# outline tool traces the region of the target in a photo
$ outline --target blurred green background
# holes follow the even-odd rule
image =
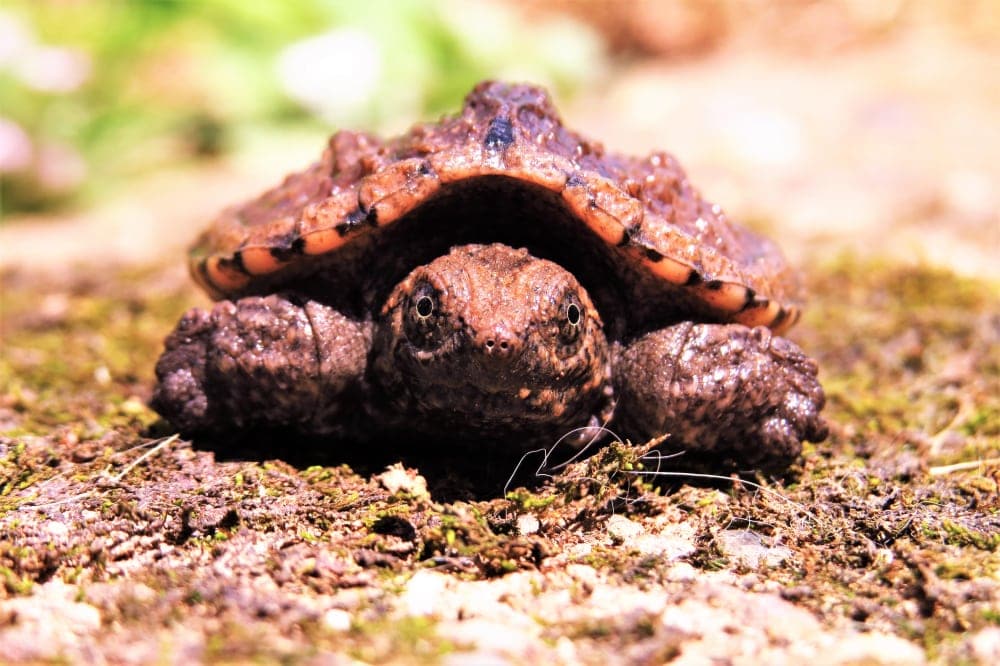
[[[601,41],[594,31],[575,19],[553,16],[528,23],[518,19],[507,5],[489,2],[429,2],[425,0],[272,2],[222,0],[172,2],[109,0],[80,1],[6,2],[0,8],[0,213],[42,211],[89,202],[138,174],[189,161],[215,158],[239,145],[244,135],[293,128],[322,136],[339,127],[389,131],[454,108],[476,80],[498,76],[539,81],[566,93],[600,73],[603,60]]]
[[[874,248],[941,264],[970,276],[997,275],[1000,111],[1000,3],[995,0],[366,0],[302,0],[271,2],[240,0],[8,0],[0,4],[0,265],[63,266],[79,261],[178,262],[184,247],[221,207],[251,196],[317,159],[330,133],[346,127],[393,136],[413,123],[456,111],[470,86],[484,78],[530,81],[548,87],[570,127],[627,154],[665,148],[677,156],[704,193],[734,216],[775,234],[793,259],[830,255],[832,247]],[[892,236],[893,244],[869,242]]]

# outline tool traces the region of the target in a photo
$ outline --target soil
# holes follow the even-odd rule
[[[908,159],[965,131],[933,120],[943,98],[960,99],[969,118],[988,118],[999,96],[996,77],[961,93],[945,77],[923,80],[906,94],[871,76],[886,111],[917,119],[885,160],[884,134],[854,132],[839,150],[825,152],[828,105],[814,99],[814,115],[795,115],[811,96],[796,85],[801,67],[762,63],[760,85],[794,89],[766,107],[808,130],[794,160],[781,152],[772,181],[712,147],[681,157],[711,199],[717,186],[724,208],[773,234],[806,269],[812,300],[792,338],[819,359],[833,433],[783,474],[710,478],[677,473],[670,441],[612,444],[581,460],[558,448],[546,459],[491,450],[410,450],[404,443],[374,451],[342,451],[265,432],[252,442],[184,441],[146,406],[162,339],[185,309],[206,302],[183,273],[178,229],[196,228],[220,204],[210,192],[195,206],[206,181],[252,170],[220,164],[184,170],[164,192],[162,179],[141,184],[108,206],[118,210],[146,209],[161,252],[128,252],[93,252],[94,224],[108,223],[100,208],[63,220],[20,220],[4,225],[0,374],[0,661],[42,663],[253,662],[268,663],[704,663],[708,661],[851,663],[998,663],[1000,650],[1000,278],[996,270],[998,220],[994,174],[1000,139],[988,128],[953,161]],[[602,97],[577,102],[578,127],[602,103],[649,94],[656,86],[704,86],[703,64],[681,69],[630,69]],[[858,62],[840,56],[812,62],[846,98],[868,99],[849,76]],[[621,111],[608,130],[618,144],[670,141]],[[995,48],[946,46],[939,67],[987,67]],[[911,43],[904,39],[866,55],[874,70],[904,61]],[[710,65],[723,81],[746,76],[748,63],[731,55]],[[55,230],[64,238],[50,257],[30,244]],[[175,225],[165,218],[168,198],[185,201]],[[795,225],[803,210],[824,223]],[[927,144],[909,145],[922,126]],[[686,127],[683,113],[670,126]]]

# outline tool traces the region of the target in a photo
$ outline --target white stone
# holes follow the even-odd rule
[[[896,636],[875,633],[871,634],[858,634],[846,637],[836,642],[824,655],[824,662],[830,664],[866,664],[890,666],[919,666],[926,662],[924,651],[916,645]]]
[[[996,664],[1000,663],[1000,628],[994,627],[990,627],[979,631],[969,639],[969,643],[973,656],[982,663],[987,664],[991,663]]]
[[[642,534],[632,541],[632,546],[642,554],[668,561],[682,558],[695,553],[696,547],[692,541],[665,534],[654,535],[650,534]]]
[[[575,580],[592,588],[598,584],[599,580],[599,576],[596,570],[592,566],[583,564],[574,564],[567,564],[565,568],[565,573]]]
[[[777,566],[792,555],[792,551],[784,546],[768,546],[760,535],[750,530],[724,530],[716,535],[716,542],[722,552],[735,563],[751,569]]]
[[[615,514],[609,518],[606,525],[607,532],[614,542],[619,543],[626,543],[643,533],[644,529],[642,525],[631,520],[623,516]]]
[[[54,520],[50,520],[43,523],[43,528],[51,537],[60,538],[67,536],[69,531],[67,526],[62,522]]]
[[[438,623],[437,633],[458,645],[473,647],[477,653],[490,656],[491,660],[495,660],[505,656],[509,656],[521,659],[533,648],[537,649],[540,640],[525,632],[522,627],[515,627],[504,623],[478,618],[458,622]],[[453,663],[477,664],[485,662],[467,660],[460,660]],[[506,661],[491,661],[491,663],[506,663]]]
[[[407,615],[427,616],[437,614],[440,603],[452,579],[443,574],[425,570],[421,570],[416,573],[407,584],[401,598],[402,608]]]
[[[35,595],[28,597],[19,597],[0,602],[0,617],[13,618],[13,622],[0,629],[0,663],[20,661],[47,661],[65,657],[70,662],[93,642],[101,628],[101,615],[99,609],[89,604],[74,601],[78,593],[78,588],[64,584],[60,579],[35,587]]]
[[[671,566],[666,573],[667,579],[673,582],[691,582],[696,580],[699,576],[699,572],[692,564],[685,562],[679,562]]]
[[[538,532],[540,527],[540,523],[537,517],[531,514],[520,514],[517,519],[517,528],[520,535],[529,535]]]
[[[386,471],[374,477],[384,488],[394,495],[401,493],[405,493],[413,497],[425,497],[429,496],[426,479],[415,471],[406,469],[399,463],[387,466]]]
[[[323,626],[332,631],[343,632],[351,629],[352,617],[351,613],[342,609],[334,608],[326,611],[322,617],[322,622]]]

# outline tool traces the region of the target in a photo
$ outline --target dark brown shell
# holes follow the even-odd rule
[[[623,265],[626,279],[662,285],[664,291],[684,291],[684,298],[714,320],[766,326],[782,332],[798,319],[800,293],[797,279],[773,243],[729,221],[719,207],[702,199],[672,155],[657,151],[642,159],[606,152],[602,145],[565,129],[545,90],[533,86],[484,82],[468,95],[461,113],[432,124],[418,125],[402,136],[385,141],[364,133],[339,132],[331,138],[321,160],[254,200],[223,212],[193,247],[190,258],[193,276],[214,297],[233,296],[280,284],[284,275],[301,275],[312,264],[357,260],[358,254],[343,251],[400,220],[457,183],[493,175],[515,180],[536,192],[546,190],[578,222],[577,233],[601,240],[612,261]]]

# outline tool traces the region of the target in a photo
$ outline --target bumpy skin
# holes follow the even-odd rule
[[[825,398],[817,379],[817,365],[793,343],[763,327],[751,328],[740,325],[683,323],[650,333],[626,347],[615,363],[615,384],[620,394],[619,417],[624,430],[641,439],[669,432],[673,448],[694,453],[698,457],[715,456],[720,463],[730,457],[736,464],[782,466],[800,454],[802,440],[821,441],[827,435],[827,426],[820,414]]]
[[[310,434],[331,432],[368,439],[387,429],[404,429],[446,439],[515,439],[522,443],[552,443],[572,429],[606,424],[634,442],[669,432],[673,448],[735,464],[781,466],[800,453],[802,439],[822,440],[827,428],[819,414],[824,402],[815,364],[792,343],[763,327],[685,322],[648,333],[629,344],[609,343],[591,297],[571,273],[554,263],[500,244],[461,246],[410,273],[390,294],[376,322],[358,322],[323,304],[290,294],[222,301],[209,313],[196,309],[187,314],[167,341],[167,350],[158,363],[154,407],[184,432],[242,429],[254,426],[289,426]]]
[[[290,426],[305,432],[332,432],[345,430],[357,412],[372,334],[370,323],[357,322],[320,303],[279,295],[248,297],[235,302],[221,301],[209,313],[196,308],[186,313],[165,343],[166,348],[156,367],[158,382],[152,400],[153,407],[182,431],[191,433],[245,429],[252,426]]]
[[[496,244],[463,246],[412,273],[397,286],[383,309],[372,349],[372,323],[355,321],[320,303],[291,296],[250,297],[218,303],[209,314],[196,308],[187,314],[166,341],[166,351],[158,363],[154,408],[185,432],[237,430],[255,426],[289,426],[308,433],[338,432],[366,439],[387,428],[401,428],[445,438],[523,436],[530,439],[555,438],[573,427],[607,422],[612,414],[610,353],[599,316],[588,295],[572,275],[554,263],[531,257],[527,252]]]
[[[571,274],[556,264],[500,244],[463,246],[411,273],[395,288],[383,309],[374,349],[373,371],[390,413],[405,414],[408,422],[438,433],[460,432],[495,438],[525,434],[555,438],[576,426],[598,425],[611,417],[610,354],[600,318],[588,294]]]

